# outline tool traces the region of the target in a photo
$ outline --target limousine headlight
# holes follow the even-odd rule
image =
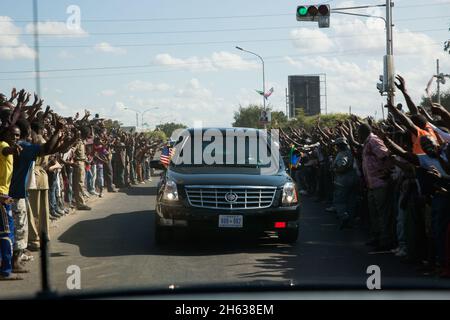
[[[287,182],[283,187],[282,201],[282,205],[292,205],[297,204],[298,200],[296,187],[294,183],[292,182]]]
[[[171,180],[168,180],[165,185],[163,195],[163,199],[166,200],[172,201],[176,201],[179,199],[178,196],[177,186],[175,182]]]

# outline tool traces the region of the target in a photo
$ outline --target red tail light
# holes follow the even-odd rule
[[[275,228],[281,228],[279,229],[283,228],[286,228],[286,222],[275,222]]]

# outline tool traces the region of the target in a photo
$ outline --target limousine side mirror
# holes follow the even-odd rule
[[[167,168],[159,161],[161,160],[151,160],[150,163],[150,167],[153,169],[157,170],[161,170],[165,171]]]

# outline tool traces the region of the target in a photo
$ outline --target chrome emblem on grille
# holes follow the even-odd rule
[[[233,203],[237,201],[238,197],[238,195],[237,194],[232,192],[227,192],[229,193],[226,193],[224,197],[227,202]]]

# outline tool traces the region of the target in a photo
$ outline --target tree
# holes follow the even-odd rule
[[[328,127],[332,127],[337,125],[339,121],[344,121],[350,118],[349,114],[339,113],[332,113],[323,115],[319,115],[307,116],[304,114],[304,110],[300,108],[296,110],[296,118],[290,120],[287,124],[287,126],[292,127],[299,127],[307,129],[305,130],[311,129],[316,126],[320,117],[320,122],[321,126]]]
[[[264,125],[259,122],[260,118],[263,107],[259,105],[252,104],[244,108],[241,104],[239,107],[239,110],[234,113],[234,121],[232,125],[234,127],[259,128],[264,128]],[[267,125],[277,127],[282,126],[287,123],[287,119],[286,115],[282,112],[278,111],[271,111],[272,109],[269,105],[266,109],[271,112],[272,122]]]
[[[441,105],[445,107],[446,109],[450,111],[450,90],[446,90],[448,91],[441,92]],[[428,97],[422,96],[422,98],[420,104],[422,107],[426,107],[426,108],[430,106],[430,102]],[[432,100],[433,102],[437,102],[437,93],[433,93],[432,96]]]
[[[163,131],[159,130],[152,130],[154,131],[149,131],[145,132],[146,139],[147,138],[148,138],[152,140],[156,140],[167,141],[167,136]]]
[[[157,125],[155,131],[162,131],[167,136],[165,137],[170,137],[172,134],[174,130],[179,129],[187,128],[187,126],[183,124],[179,123],[169,122],[171,123],[166,123]]]
[[[119,129],[122,124],[122,123],[116,120],[106,119],[104,122],[105,127],[109,130],[113,129]]]
[[[447,51],[450,55],[450,39],[444,42],[444,51]],[[450,27],[449,30],[450,32]]]
[[[288,123],[288,119],[285,113],[284,113],[280,111],[273,111],[271,114],[271,121],[270,126],[276,128],[283,127]]]

